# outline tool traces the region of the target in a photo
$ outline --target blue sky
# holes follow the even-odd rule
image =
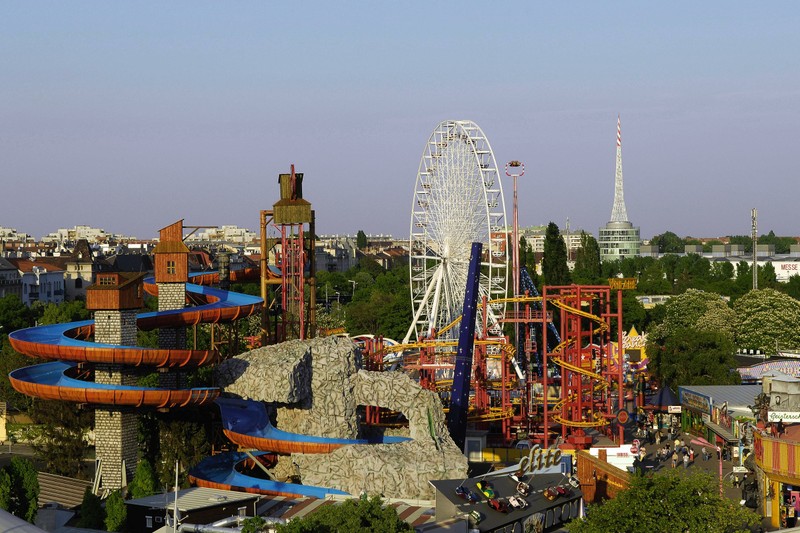
[[[81,223],[149,239],[160,228],[183,217],[187,225],[235,224],[257,230],[259,212],[278,200],[277,175],[294,163],[305,175],[304,196],[315,205],[319,234],[367,232],[407,236],[416,173],[423,147],[436,124],[445,119],[469,119],[479,124],[490,140],[499,164],[514,158],[525,162],[527,172],[520,182],[520,224],[569,224],[594,233],[610,219],[613,191],[616,116],[622,117],[625,194],[629,217],[646,239],[669,229],[681,235],[707,236],[750,233],[750,208],[759,208],[759,230],[797,236],[798,151],[800,134],[800,6],[793,2],[197,2],[5,2],[0,5],[0,223],[37,236]],[[505,187],[510,220],[511,190]]]

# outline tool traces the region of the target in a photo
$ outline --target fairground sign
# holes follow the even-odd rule
[[[786,423],[795,423],[800,422],[800,412],[792,412],[770,411],[768,414],[768,422],[777,422],[782,421]]]
[[[637,278],[609,278],[608,283],[610,288],[616,290],[631,290],[636,289],[637,285]]]
[[[543,450],[539,448],[530,449],[529,455],[521,458],[519,465],[519,469],[523,471],[527,474],[553,466],[558,464],[562,456],[562,451],[559,449],[547,449]]]
[[[711,411],[711,399],[707,396],[692,392],[681,388],[680,391],[680,401],[681,405],[698,412],[708,414],[710,417]]]

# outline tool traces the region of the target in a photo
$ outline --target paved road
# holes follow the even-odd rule
[[[743,492],[741,486],[735,487],[733,467],[739,465],[739,460],[719,460],[715,450],[707,448],[711,454],[710,460],[704,460],[701,451],[703,446],[691,444],[691,440],[698,438],[693,435],[683,433],[678,436],[678,439],[683,439],[687,445],[695,450],[695,460],[689,463],[688,470],[700,470],[711,473],[714,477],[719,477],[721,463],[722,467],[723,487],[723,495],[738,504],[742,501]],[[648,454],[644,462],[645,467],[656,472],[671,469],[671,458],[664,461],[658,461],[655,453],[659,446],[652,444],[644,444]],[[678,468],[684,470],[684,466],[681,455],[679,454]],[[755,473],[750,473],[747,477],[748,481],[755,480]],[[768,521],[766,518],[763,522],[763,527],[767,530]],[[739,475],[740,481],[744,481],[743,475]],[[667,441],[662,441],[662,448]],[[674,449],[674,438],[671,448]]]

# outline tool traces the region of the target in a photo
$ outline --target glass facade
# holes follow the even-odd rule
[[[627,222],[610,222],[603,227],[599,229],[599,234],[598,243],[600,250],[600,255],[601,261],[610,261],[620,259],[624,257],[638,256],[640,252],[641,241],[639,228],[626,221]]]

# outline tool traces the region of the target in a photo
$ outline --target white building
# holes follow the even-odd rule
[[[21,233],[16,230],[17,229],[0,226],[0,241],[25,242],[32,239],[31,235],[25,233]]]
[[[235,225],[223,225],[216,228],[210,228],[200,232],[195,233],[186,239],[190,241],[215,242],[244,243],[254,242],[259,237],[256,233],[246,228],[241,228]]]
[[[21,275],[17,267],[4,258],[0,257],[0,298],[10,295],[15,295],[21,298],[22,296],[22,280]]]
[[[357,249],[355,237],[347,236],[331,235],[333,236],[321,236],[316,240],[315,251],[316,270],[334,272],[334,271],[343,272],[348,270],[357,264]]]
[[[103,229],[91,227],[87,225],[78,225],[72,228],[62,228],[43,237],[41,242],[74,242],[80,239],[85,239],[91,242],[99,242],[106,241],[110,236]]]
[[[51,303],[62,303],[65,299],[65,271],[56,266],[38,261],[14,260],[22,280],[22,290],[21,299],[26,306],[30,306],[38,301],[44,304]]]

